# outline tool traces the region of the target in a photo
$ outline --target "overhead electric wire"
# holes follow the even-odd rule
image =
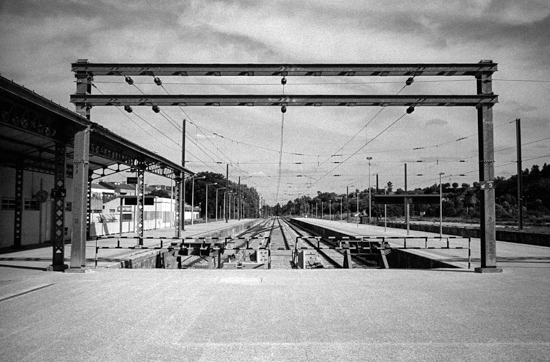
[[[356,133],[356,134],[351,137],[348,141],[335,152],[332,154],[337,154],[341,150],[360,134],[364,129],[368,127],[368,126],[380,113],[386,109],[386,106],[384,106],[360,129]],[[406,86],[407,88],[407,84],[401,88],[396,94],[397,96]],[[331,158],[329,158],[324,161],[320,163],[318,167],[319,167]]]
[[[362,146],[342,162],[325,174],[320,178],[315,181],[311,186],[311,187],[315,185],[319,181],[335,170],[352,157],[359,152],[369,144],[375,140],[386,131],[404,117],[408,113],[405,113],[402,115],[393,122],[364,145]]]
[[[228,161],[229,164],[233,167],[245,174],[249,174],[249,173],[238,166],[238,162],[236,163],[228,156],[216,145],[212,142],[212,140],[208,137],[197,123],[197,122],[190,117],[181,106],[177,106],[188,119],[189,119],[190,123],[194,125],[205,137]],[[166,92],[166,94],[170,95],[170,94],[165,87],[161,84],[161,88]]]

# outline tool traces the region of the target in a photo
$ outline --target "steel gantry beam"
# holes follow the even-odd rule
[[[140,95],[104,95],[76,94],[71,96],[71,102],[89,107],[98,106],[218,106],[345,106],[468,106],[491,105],[498,103],[498,96],[491,94],[469,95],[333,95],[189,95],[185,94],[171,95],[154,94]]]
[[[484,61],[479,63],[433,64],[416,63],[406,64],[183,64],[173,63],[169,64],[147,63],[89,63],[84,59],[72,64],[72,72],[80,73],[84,76],[171,76],[421,76],[474,76],[478,74],[497,71],[497,64],[490,61]]]

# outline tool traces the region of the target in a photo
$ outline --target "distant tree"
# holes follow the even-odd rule
[[[153,190],[153,191],[149,193],[149,195],[154,196],[165,198],[170,198],[170,194],[169,192],[165,190],[160,189],[158,190]]]

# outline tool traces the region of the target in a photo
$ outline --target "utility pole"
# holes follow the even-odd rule
[[[521,127],[520,120],[519,117],[516,121],[516,128],[517,150],[517,193],[518,215],[518,230],[523,230],[523,192],[522,169],[522,164],[521,141]]]
[[[404,167],[404,178],[405,198],[405,218],[407,233],[407,237],[410,233],[409,218],[409,205],[407,197],[407,165],[405,162]]]
[[[346,186],[346,193],[347,209],[347,222],[349,222],[350,215],[349,202],[349,186]]]
[[[372,157],[367,157],[369,169],[369,178],[368,182],[369,194],[369,225],[371,224],[372,220],[372,208],[371,203],[372,205],[371,198],[371,178],[370,169]]]
[[[185,231],[185,176],[185,172],[182,172],[182,188],[181,193],[182,193],[180,205],[181,209],[180,210],[180,222],[181,226],[180,227],[182,231]],[[185,143],[186,137],[186,119],[183,119],[182,132],[182,165],[185,169],[185,149],[186,141]]]
[[[241,216],[242,206],[241,195],[241,191],[240,182],[241,178],[239,175],[238,180],[238,198],[237,202],[238,206],[238,219],[240,222]]]
[[[228,174],[229,164],[226,164],[226,191],[224,194],[224,208],[225,222],[228,223],[228,217],[225,211],[226,211],[225,209],[226,205],[225,204],[228,197],[229,187],[228,181],[229,182],[228,178]],[[229,207],[229,204],[226,206]]]

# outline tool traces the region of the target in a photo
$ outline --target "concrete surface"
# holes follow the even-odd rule
[[[521,256],[503,266],[504,272],[499,274],[478,274],[465,269],[401,270],[358,269],[308,270],[157,270],[101,269],[79,274],[72,274],[0,267],[0,344],[2,361],[132,361],[140,360],[219,361],[550,361],[550,261],[544,255],[536,261]]]

